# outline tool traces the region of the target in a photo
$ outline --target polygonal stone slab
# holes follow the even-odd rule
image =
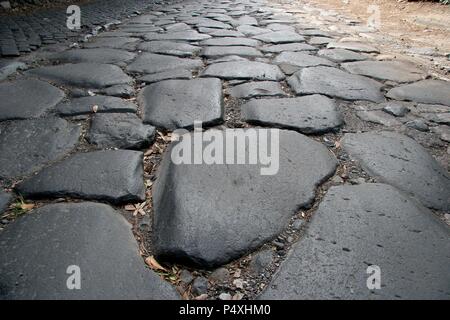
[[[162,41],[152,41],[141,43],[138,47],[139,50],[155,53],[172,55],[176,56],[183,57],[191,56],[199,52],[202,48],[185,43],[180,42]]]
[[[236,37],[221,37],[219,38],[215,38],[204,40],[200,42],[200,45],[207,46],[244,46],[255,47],[259,45],[259,41],[253,39]]]
[[[83,63],[78,63],[76,64],[67,64],[55,66],[40,67],[26,72],[28,74],[33,75],[56,82],[60,84],[63,84],[88,88],[102,88],[118,84],[132,83],[132,79],[127,75],[117,66],[109,64]]]
[[[370,58],[370,56],[360,53],[348,50],[342,49],[322,49],[324,50],[319,50],[317,54],[318,56],[323,57],[336,62],[342,62],[361,61],[366,60]]]
[[[350,74],[336,68],[321,66],[307,68],[301,69],[288,79],[289,84],[297,94],[322,94],[349,100],[366,100],[376,102],[384,102],[384,97],[381,91],[382,84],[372,79],[357,75]]]
[[[450,83],[442,80],[422,80],[422,81],[393,88],[394,89],[389,90],[386,96],[393,99],[400,100],[414,101],[415,102],[430,104],[439,104],[443,105],[450,106]]]
[[[253,36],[270,32],[270,29],[263,28],[247,25],[241,25],[236,28],[238,32],[240,32],[245,35],[248,36]]]
[[[369,173],[394,186],[412,195],[421,201],[425,206],[436,209],[450,211],[450,178],[445,169],[441,167],[438,163],[422,146],[412,139],[406,136],[392,132],[368,132],[360,134],[345,134],[342,145],[345,151],[349,153],[352,158],[360,162],[361,166]]]
[[[265,292],[261,295],[259,299],[368,299],[450,299],[450,293],[450,255],[449,228],[433,216],[431,212],[389,185],[379,184],[364,184],[355,186],[344,185],[330,188],[316,212],[304,238],[294,245],[291,253],[278,272]],[[368,279],[375,272],[368,266],[376,266],[380,268],[381,276],[381,290],[371,290],[367,287]]]
[[[242,106],[242,119],[247,122],[261,124],[295,130],[305,133],[321,133],[337,129],[343,124],[343,118],[337,109],[335,102],[333,100],[321,95],[312,95],[308,96],[295,98],[271,99],[259,99],[251,101]]]
[[[155,128],[149,125],[143,125],[142,120],[138,118],[135,114],[120,114],[113,113],[109,114],[97,114],[93,117],[87,138],[89,142],[103,148],[136,149],[141,149],[150,145],[154,138],[155,134]]]
[[[139,80],[148,83],[152,83],[164,80],[173,79],[180,79],[187,80],[192,78],[192,72],[188,70],[182,69],[175,69],[177,70],[172,70],[156,73],[145,75],[139,78]]]
[[[255,97],[266,96],[284,96],[285,94],[282,89],[279,83],[274,81],[256,81],[233,86],[229,91],[231,96],[238,98],[246,98],[246,99]]]
[[[370,45],[364,43],[356,42],[332,42],[327,45],[328,50],[329,49],[342,49],[359,52],[370,53],[379,53],[378,49]]]
[[[18,192],[28,198],[47,198],[70,197],[76,198],[109,201],[113,203],[142,202],[145,198],[145,190],[143,178],[143,156],[142,152],[122,150],[106,150],[83,153],[77,153],[61,162],[46,168],[17,186]]]
[[[184,31],[180,31],[163,33],[148,33],[144,35],[145,40],[149,41],[160,40],[175,40],[194,41],[198,41],[211,38],[211,36],[206,34],[201,34],[194,30],[188,30]]]
[[[380,80],[389,80],[397,82],[410,82],[423,79],[425,75],[421,70],[412,65],[399,61],[359,61],[355,62],[351,62],[342,64],[341,67],[350,73],[362,75],[374,78]]]
[[[245,37],[243,36],[245,35],[240,32],[234,30],[220,29],[212,29],[202,28],[201,32],[204,33],[206,33],[214,37]]]
[[[115,49],[105,48],[96,48],[94,49],[74,49],[55,54],[50,57],[51,60],[57,60],[66,63],[78,63],[82,62],[115,64],[116,63],[125,63],[135,58],[135,54],[127,51]]]
[[[285,77],[278,66],[260,62],[250,61],[232,61],[228,62],[216,63],[209,66],[202,72],[201,76],[206,77],[216,77],[224,79],[263,80],[272,80],[276,81],[283,80]]]
[[[280,44],[285,43],[300,42],[305,41],[305,38],[295,32],[291,31],[281,30],[282,31],[277,31],[266,33],[256,35],[251,38],[255,39],[260,40],[267,43]]]
[[[82,202],[51,204],[35,210],[30,214],[23,215],[3,231],[0,236],[0,267],[2,274],[0,281],[0,299],[146,299],[180,299],[175,289],[165,282],[154,272],[146,268],[140,255],[136,241],[131,231],[131,226],[118,212],[108,205],[97,203]],[[70,290],[67,286],[68,280],[78,270],[81,277],[80,290]]]
[[[315,188],[334,172],[337,163],[325,146],[298,133],[290,131],[279,131],[279,141],[276,134],[265,129],[230,129],[225,131],[209,130],[203,140],[218,141],[224,153],[233,152],[248,158],[250,145],[254,153],[258,144],[267,144],[273,155],[271,167],[260,164],[219,164],[226,162],[220,155],[215,157],[220,163],[208,164],[204,162],[200,164],[174,164],[171,155],[186,152],[189,161],[201,156],[202,144],[191,149],[194,139],[191,134],[183,135],[181,141],[171,145],[165,154],[156,183],[153,190],[154,216],[154,243],[157,255],[161,258],[199,265],[203,267],[214,267],[228,262],[260,246],[277,235],[286,227],[289,220],[298,209],[310,205],[314,198]],[[248,136],[259,137],[259,142],[254,141],[244,142],[245,150],[237,147],[240,143],[234,143],[236,136],[242,143]],[[262,168],[268,169],[270,175],[261,175]],[[209,143],[205,141],[202,148],[208,148]],[[275,148],[279,148],[279,158],[276,154]]]
[[[5,178],[9,179],[27,175],[41,168],[45,165],[60,158],[71,151],[77,143],[81,132],[81,127],[70,123],[62,119],[56,118],[47,118],[43,119],[39,119],[15,121],[7,124],[1,131],[0,136],[0,178]]]
[[[194,121],[200,121],[204,124],[213,124],[222,122],[224,109],[223,108],[221,80],[215,78],[209,79],[177,80],[168,80],[155,83],[144,88],[141,92],[138,98],[140,103],[144,109],[144,122],[160,127],[171,129],[190,127],[194,126]]]
[[[336,64],[324,58],[317,57],[315,56],[300,52],[290,52],[286,51],[288,52],[283,52],[276,57],[273,62],[277,64],[282,64],[282,63],[296,66],[301,67],[324,66],[335,66]]]
[[[203,66],[202,60],[198,59],[189,59],[157,54],[149,53],[143,53],[132,63],[127,67],[127,71],[142,73],[157,73],[177,69],[187,69],[189,70],[199,68]]]
[[[227,47],[221,46],[210,46],[208,47],[204,47],[201,52],[200,55],[207,58],[216,58],[225,56],[234,55],[246,57],[262,57],[262,53],[258,50],[252,47],[240,46],[231,46]]]
[[[92,96],[77,98],[70,101],[59,104],[56,109],[57,113],[63,116],[73,116],[96,113],[115,112],[115,113],[124,112],[136,113],[137,107],[134,103],[122,99],[117,97],[112,97],[99,95],[97,96]]]
[[[134,50],[139,40],[138,38],[122,37],[105,38],[99,37],[101,38],[94,38],[93,42],[88,42],[83,44],[84,48],[110,48],[117,49]]]
[[[0,120],[23,119],[39,117],[52,108],[64,97],[64,92],[53,86],[45,82],[33,79],[28,79],[10,82],[0,83],[0,100],[2,101],[0,107]]]
[[[271,45],[267,45],[260,48],[261,51],[265,53],[280,53],[286,51],[296,52],[297,51],[313,51],[318,49],[310,45],[303,43],[286,43],[288,44]]]

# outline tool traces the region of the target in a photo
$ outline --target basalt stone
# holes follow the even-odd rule
[[[412,65],[399,61],[359,61],[355,62],[351,62],[342,64],[341,67],[350,73],[362,75],[374,78],[380,80],[388,80],[398,82],[410,82],[423,79],[425,75],[421,70]]]
[[[209,46],[203,48],[200,55],[207,58],[216,58],[224,56],[234,55],[246,57],[262,57],[262,53],[258,50],[252,47],[240,46],[230,46],[226,47],[222,46]]]
[[[149,125],[143,125],[142,120],[134,114],[120,114],[113,113],[109,114],[97,114],[93,117],[87,139],[90,143],[98,146],[104,148],[135,149],[141,149],[149,146],[154,139],[155,135],[155,128]]]
[[[0,191],[0,214],[3,213],[4,210],[6,210],[13,197],[12,196],[10,193],[7,193],[1,190]]]
[[[56,299],[70,300],[113,299],[163,299],[180,299],[175,289],[146,267],[139,253],[138,246],[131,230],[131,226],[118,212],[108,205],[97,203],[83,202],[50,204],[35,210],[31,214],[23,215],[7,227],[0,235],[0,268],[2,272],[0,278],[0,299],[14,300],[27,299],[51,300]],[[78,269],[81,279],[81,289],[70,290],[66,285]]]
[[[115,37],[111,38],[95,38],[92,42],[88,42],[83,44],[84,48],[112,48],[117,49],[134,50],[139,40],[138,38],[124,37]]]
[[[190,127],[194,126],[194,121],[202,121],[203,124],[214,124],[222,122],[224,114],[221,81],[216,78],[208,79],[178,80],[166,80],[152,84],[144,88],[137,99],[144,109],[144,122],[149,123],[157,127],[162,127],[168,129],[172,129]]]
[[[321,95],[311,95],[306,97],[275,99],[259,99],[251,101],[242,106],[242,119],[247,122],[296,130],[305,133],[321,133],[337,129],[343,124],[343,118],[337,109],[335,102],[333,100]]]
[[[370,122],[383,125],[386,126],[400,126],[401,122],[396,119],[395,117],[380,110],[364,110],[360,111],[357,111],[356,114],[361,120]]]
[[[252,39],[247,38],[231,37],[222,37],[220,38],[215,38],[204,40],[200,42],[200,45],[207,46],[242,46],[255,47],[259,45],[259,41]]]
[[[393,88],[394,89],[389,90],[386,96],[393,99],[400,100],[412,101],[421,103],[432,104],[439,104],[447,106],[450,106],[450,83],[442,80],[422,80],[422,81]]]
[[[431,212],[393,187],[383,184],[363,184],[355,186],[348,185],[331,187],[314,215],[303,239],[294,245],[290,254],[283,263],[266,290],[258,299],[337,299],[341,300],[410,299],[450,299],[450,257],[449,228],[435,217]],[[376,265],[381,270],[381,290],[370,290],[367,285],[369,277],[375,274]]]
[[[2,102],[0,106],[0,120],[23,119],[40,117],[46,112],[54,107],[58,102],[62,100],[64,96],[64,92],[57,88],[45,82],[33,79],[28,79],[10,82],[0,83],[0,98]]]
[[[225,160],[220,157],[219,163],[209,164],[205,163],[193,165],[187,163],[175,164],[172,160],[172,153],[178,154],[180,148],[192,146],[194,139],[191,134],[181,136],[181,141],[172,143],[166,152],[153,190],[154,220],[154,240],[155,252],[158,258],[211,268],[221,265],[239,257],[257,248],[277,235],[287,226],[291,217],[299,209],[311,205],[315,194],[315,188],[334,172],[337,164],[336,160],[323,145],[296,132],[281,130],[276,143],[280,150],[278,173],[269,175],[277,170],[261,175],[263,167],[268,168],[260,163],[254,164],[219,164]],[[266,142],[276,133],[263,129],[248,130],[242,129],[230,129],[225,132],[213,129],[205,132],[213,139],[228,146],[226,151],[241,155],[248,155],[253,144],[244,142],[245,150],[237,147],[241,143],[232,143],[236,137],[242,141],[249,135],[257,135]],[[195,157],[200,156],[201,149],[192,148]],[[204,142],[203,147],[207,149],[208,143]],[[275,147],[269,140],[269,146]]]
[[[55,54],[50,57],[51,60],[57,60],[66,63],[78,63],[82,62],[95,63],[104,63],[108,64],[125,63],[130,61],[134,59],[136,55],[130,52],[122,50],[106,48],[96,48],[94,49],[74,49]]]
[[[49,198],[70,197],[83,199],[108,201],[114,203],[142,202],[145,198],[145,188],[143,178],[143,152],[123,150],[107,150],[84,153],[77,153],[61,162],[48,167],[18,185],[15,189],[26,198]]]
[[[53,81],[60,84],[66,85],[77,86],[87,88],[102,88],[114,85],[131,83],[132,79],[127,75],[117,66],[109,64],[82,63],[68,64],[53,66],[42,67],[28,71],[25,73]]]
[[[202,48],[185,43],[180,42],[162,41],[152,41],[148,42],[141,43],[138,47],[139,50],[155,53],[172,55],[182,57],[186,57],[191,56],[199,52]]]
[[[324,50],[319,50],[317,54],[318,56],[323,57],[336,62],[342,62],[361,61],[366,60],[370,58],[368,55],[348,50],[342,49],[322,49]]]
[[[194,30],[188,30],[184,31],[180,31],[163,33],[148,33],[144,35],[145,40],[149,41],[162,40],[169,40],[194,41],[198,41],[211,38],[211,36],[206,34],[201,34]]]
[[[303,43],[286,43],[288,44],[271,45],[267,45],[260,48],[261,51],[265,53],[280,53],[286,51],[294,52],[299,51],[313,51],[317,50],[317,48],[307,44]]]
[[[285,94],[282,89],[279,83],[274,81],[259,81],[257,82],[251,82],[238,85],[232,87],[229,91],[231,96],[238,98],[245,98],[245,99],[264,96],[284,96]]]
[[[149,53],[143,53],[132,63],[127,67],[127,71],[142,73],[158,73],[176,69],[185,69],[190,70],[199,68],[203,66],[202,60],[198,59],[194,59],[182,58],[164,55]]]
[[[137,107],[134,103],[117,97],[112,97],[106,96],[99,95],[95,96],[92,96],[77,98],[70,101],[59,104],[56,109],[57,113],[63,116],[73,116],[97,113],[106,113],[104,112],[116,113],[125,112],[136,113]]]
[[[315,56],[300,52],[282,52],[272,61],[277,64],[283,63],[301,67],[325,66],[335,66],[336,64],[324,58],[317,57]]]
[[[370,132],[359,134],[346,134],[342,144],[345,151],[349,153],[350,157],[358,161],[367,172],[383,181],[392,185],[412,195],[418,199],[426,206],[432,208],[446,211],[450,210],[450,177],[446,171],[422,146],[412,139],[403,135],[392,132]]]
[[[134,96],[135,91],[133,87],[129,85],[115,85],[101,90],[100,93],[110,96],[120,97],[125,98],[129,98],[133,96]]]
[[[253,36],[270,32],[270,29],[263,28],[247,25],[241,25],[236,28],[238,32],[240,32],[247,36]]]
[[[376,102],[384,102],[384,97],[381,91],[382,84],[372,79],[357,75],[350,74],[336,68],[322,66],[301,69],[288,79],[289,84],[297,94],[322,94],[347,100],[366,100]]]
[[[272,80],[277,81],[282,80],[286,77],[277,66],[265,63],[252,61],[232,61],[230,62],[217,63],[209,66],[202,72],[201,76],[206,77],[217,77],[228,80],[233,79],[264,80]]]
[[[12,60],[5,60],[1,62],[0,63],[0,80],[4,80],[5,79],[9,76],[13,74],[18,70],[23,70],[27,67],[25,63]]]
[[[261,34],[256,35],[251,38],[259,40],[268,43],[280,44],[285,43],[300,42],[305,41],[304,37],[296,33],[297,32],[290,31],[280,30],[282,31],[277,31]]]
[[[188,70],[182,69],[175,69],[177,70],[172,70],[163,72],[150,74],[143,76],[139,78],[140,81],[148,83],[152,83],[164,80],[173,79],[180,79],[187,80],[192,78],[192,72]]]
[[[213,29],[202,28],[202,30],[198,30],[202,32],[202,33],[206,33],[214,37],[244,37],[244,34],[238,31],[233,30],[221,29]]]
[[[2,128],[0,135],[0,174],[0,178],[10,179],[27,175],[41,168],[45,165],[62,157],[73,149],[77,144],[81,131],[81,127],[70,123],[62,119],[56,118],[39,119],[15,121],[7,124]]]
[[[359,52],[368,53],[379,53],[379,50],[376,48],[367,44],[358,42],[332,42],[327,45],[328,50],[329,49],[342,49]]]
[[[311,37],[308,42],[309,44],[314,45],[323,45],[327,44],[332,41],[333,41],[333,39],[328,37],[320,37],[314,36],[316,37]]]

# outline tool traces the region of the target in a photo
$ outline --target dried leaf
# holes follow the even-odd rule
[[[31,203],[27,204],[25,203],[21,203],[20,205],[20,209],[25,210],[23,211],[27,211],[32,209],[36,206],[35,205]]]
[[[127,211],[135,211],[136,209],[135,205],[131,204],[127,205],[123,208]]]
[[[94,105],[92,108],[93,113],[97,113],[99,107],[97,106],[99,105]]]
[[[154,257],[155,256],[150,256],[145,259],[146,264],[154,270],[159,270],[167,272],[167,269],[166,269],[159,264]]]

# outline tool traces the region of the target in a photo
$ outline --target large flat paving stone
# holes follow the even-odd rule
[[[255,47],[259,45],[259,41],[252,39],[240,37],[220,37],[218,38],[213,38],[201,41],[199,45],[206,46],[244,46]]]
[[[62,119],[56,118],[46,118],[44,119],[21,120],[9,123],[2,128],[0,135],[0,178],[11,179],[27,175],[41,168],[47,164],[62,157],[73,149],[78,142],[79,137],[81,133],[81,127],[70,123]]]
[[[105,37],[96,37],[93,41],[82,44],[84,48],[109,48],[131,50],[135,50],[136,44],[141,40],[137,38],[125,37],[115,37],[111,38]]]
[[[271,30],[266,28],[262,28],[254,26],[248,25],[241,25],[236,28],[237,31],[247,36],[253,36],[261,34],[269,33]]]
[[[450,210],[450,177],[446,171],[422,146],[412,139],[403,135],[392,132],[370,132],[359,134],[346,134],[342,143],[344,150],[348,152],[351,158],[356,159],[368,173],[377,177],[382,181],[390,184],[412,195],[421,201],[427,207],[448,211]]]
[[[57,60],[66,63],[79,63],[83,62],[92,63],[105,63],[107,64],[124,63],[128,62],[134,59],[136,55],[133,53],[123,50],[107,48],[94,48],[92,49],[74,49],[55,54],[50,57],[51,60]]]
[[[327,59],[311,55],[301,52],[291,52],[287,51],[279,54],[273,61],[276,64],[287,64],[296,66],[301,67],[326,66],[336,66],[335,63]]]
[[[278,66],[260,62],[250,61],[231,61],[227,62],[217,63],[210,65],[202,72],[201,76],[206,77],[216,77],[229,80],[235,79],[250,80],[271,80],[276,81],[283,80],[285,77]]]
[[[323,57],[336,62],[344,62],[361,61],[366,60],[370,58],[370,56],[365,54],[352,51],[344,49],[323,49],[318,51],[317,55],[321,57]]]
[[[163,72],[171,70],[180,69],[185,69],[190,70],[199,68],[203,66],[203,62],[199,59],[195,59],[181,58],[172,56],[150,53],[143,53],[134,61],[127,67],[128,71],[140,73],[156,73]]]
[[[284,96],[285,94],[281,87],[280,83],[273,81],[255,81],[233,86],[229,91],[230,95],[236,98],[243,98],[247,99],[256,97],[269,96]]]
[[[261,34],[255,35],[251,38],[258,40],[268,43],[278,44],[287,43],[298,42],[302,42],[306,39],[302,36],[293,31],[290,31],[282,30],[280,31],[275,31]]]
[[[330,42],[327,46],[328,49],[343,49],[357,52],[370,53],[379,53],[378,49],[368,44],[360,42]]]
[[[270,45],[261,46],[260,50],[265,53],[280,53],[286,51],[294,52],[301,51],[313,51],[317,50],[317,48],[307,44],[303,43],[288,43],[284,44]]]
[[[448,266],[450,262],[450,228],[433,216],[431,212],[393,187],[383,184],[364,184],[355,186],[344,185],[330,188],[312,219],[304,238],[294,245],[292,251],[260,299],[369,299],[450,299],[450,270]],[[365,273],[369,265],[375,265],[380,268],[381,289],[367,289],[367,280],[373,272]]]
[[[343,124],[343,118],[337,109],[335,102],[331,99],[321,95],[311,95],[297,98],[269,99],[256,99],[249,102],[242,106],[242,119],[247,122],[296,130],[305,133],[321,133],[337,129]]]
[[[163,40],[197,41],[199,41],[211,38],[211,36],[206,34],[198,33],[197,31],[193,30],[184,30],[186,31],[181,31],[162,33],[148,33],[144,35],[144,39],[148,41]]]
[[[150,145],[155,136],[155,128],[149,125],[144,125],[141,119],[134,114],[129,114],[111,113],[109,114],[97,114],[93,117],[87,138],[90,143],[98,146],[104,148],[135,149],[141,149]]]
[[[6,210],[13,197],[11,194],[4,191],[0,189],[0,214],[3,213],[4,210]]]
[[[180,42],[166,41],[152,41],[148,42],[141,43],[138,47],[138,49],[141,50],[154,53],[172,55],[182,57],[186,57],[191,56],[199,52],[201,49],[200,47],[191,45],[187,43]]]
[[[124,112],[135,113],[137,110],[137,106],[133,103],[129,101],[116,97],[105,96],[101,95],[95,96],[90,96],[78,98],[73,99],[67,102],[61,103],[56,107],[56,111],[59,115],[66,116],[74,116],[90,114],[97,113],[108,113],[106,112],[120,113]]]
[[[414,101],[415,102],[430,104],[439,104],[447,106],[450,106],[450,83],[442,80],[422,80],[422,81],[393,88],[394,89],[389,90],[386,96],[393,99],[400,100]]]
[[[208,46],[204,47],[200,53],[200,55],[206,58],[217,58],[225,56],[235,55],[245,57],[263,57],[262,53],[258,50],[252,47],[242,46],[230,46],[226,47],[222,46]]]
[[[28,79],[10,82],[0,83],[0,97],[1,101],[0,108],[0,120],[24,119],[41,117],[46,112],[51,109],[64,98],[64,92],[61,90],[45,82],[33,79]]]
[[[75,64],[66,64],[62,65],[41,67],[27,71],[26,73],[55,82],[59,84],[89,88],[102,88],[119,84],[131,83],[132,79],[127,75],[117,66],[109,64],[85,63],[77,63]]]
[[[245,151],[232,142],[236,137],[242,142],[249,135],[259,136],[263,144],[266,143],[275,155],[275,148],[279,147],[279,169],[271,168],[273,175],[261,175],[261,170],[264,166],[260,164],[252,164],[248,161],[243,164],[229,164],[219,155],[216,163],[189,164],[185,163],[175,164],[171,158],[173,153],[179,154],[180,148],[194,147],[192,134],[182,135],[181,141],[172,143],[165,155],[153,190],[154,218],[154,242],[156,253],[160,258],[209,268],[226,263],[260,246],[283,230],[292,216],[299,208],[309,206],[313,200],[315,188],[334,172],[336,165],[336,160],[323,145],[293,131],[279,131],[279,140],[266,129],[230,129],[225,132],[213,129],[205,132],[213,139],[228,146],[227,151],[236,153],[243,157],[249,154],[249,147],[254,148],[256,144],[244,141]],[[199,157],[202,149],[192,148],[194,157]],[[209,144],[205,141],[203,147],[207,148]]]
[[[374,78],[380,80],[389,80],[397,82],[410,82],[420,80],[426,76],[424,72],[412,65],[401,61],[359,61],[355,62],[350,62],[342,64],[341,67],[350,73],[362,75]]]
[[[145,197],[145,190],[143,178],[143,153],[138,151],[118,150],[107,150],[84,153],[77,153],[61,162],[48,167],[18,185],[16,190],[26,198],[47,198],[70,197],[76,198],[108,201],[114,203],[121,203],[143,201]]]
[[[131,231],[131,225],[118,212],[108,205],[97,203],[83,202],[81,203],[63,203],[47,205],[21,217],[7,227],[0,235],[0,288],[0,299],[30,299],[57,300],[126,299],[180,299],[175,289],[165,282],[154,272],[146,268],[140,255],[136,241]],[[76,275],[70,266],[79,267],[80,281],[80,289],[68,289],[67,283],[72,284],[70,277]]]
[[[384,102],[384,97],[381,91],[382,84],[369,78],[363,76],[350,74],[336,68],[321,66],[305,68],[295,73],[288,79],[288,83],[297,94],[322,94],[347,100],[366,100],[376,102]]]
[[[157,127],[162,127],[168,129],[184,128],[193,126],[195,121],[200,121],[204,124],[214,124],[222,122],[224,112],[221,81],[216,78],[208,79],[178,80],[168,80],[155,83],[144,88],[137,99],[144,109],[143,116],[144,122],[149,123]]]
[[[188,70],[184,69],[174,69],[176,70],[172,70],[155,73],[151,74],[147,74],[139,78],[138,79],[143,82],[147,83],[151,83],[158,82],[163,80],[176,79],[180,79],[187,80],[192,78],[192,72]]]

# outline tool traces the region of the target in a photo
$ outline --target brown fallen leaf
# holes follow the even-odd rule
[[[130,205],[127,205],[123,208],[127,211],[135,211],[136,209],[136,207],[132,204],[128,204]]]
[[[23,211],[27,211],[32,209],[36,206],[34,204],[30,203],[29,204],[25,203],[21,203],[20,205],[20,209],[25,210]]]
[[[160,265],[153,256],[150,256],[145,259],[146,264],[154,270],[159,270],[167,272],[168,270]]]
[[[92,108],[93,113],[97,113],[99,107],[97,106],[99,105],[94,105]]]

